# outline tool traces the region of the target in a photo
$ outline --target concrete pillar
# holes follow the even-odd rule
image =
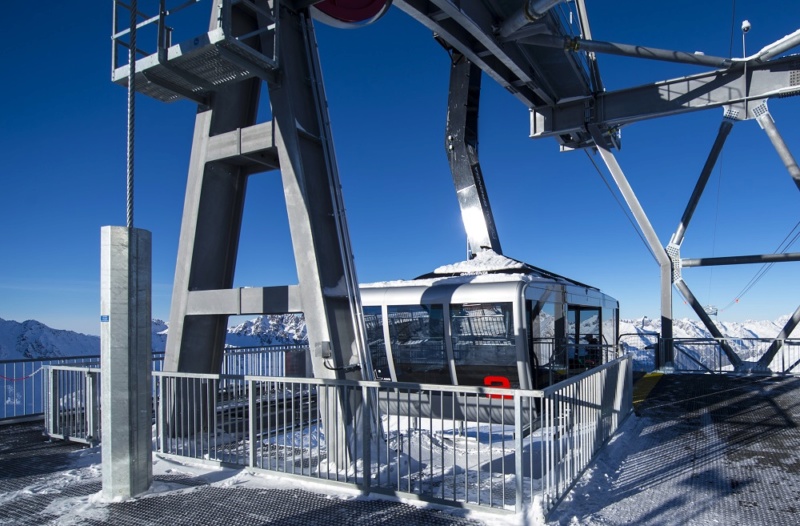
[[[152,481],[151,440],[151,232],[143,230],[108,226],[101,229],[101,359],[102,465],[103,497],[109,500],[127,499],[148,490]]]

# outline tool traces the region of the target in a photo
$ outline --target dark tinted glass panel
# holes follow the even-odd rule
[[[410,305],[406,306],[389,306],[387,311],[392,352],[397,380],[423,383],[452,384],[447,362],[443,336],[443,307],[439,305]]]
[[[391,380],[390,370],[389,368],[383,329],[383,321],[381,307],[370,306],[363,309],[369,350],[376,379],[387,380]]]
[[[465,304],[451,305],[451,331],[457,379],[460,385],[501,385],[507,382],[510,387],[519,387],[514,327],[511,303],[485,303],[483,304]]]

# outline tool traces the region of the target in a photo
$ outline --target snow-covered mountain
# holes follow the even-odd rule
[[[742,322],[733,322],[715,321],[717,326],[723,335],[732,338],[775,338],[783,328],[791,316],[785,315],[773,321],[761,321],[749,320]],[[661,333],[661,317],[655,318],[646,317],[620,320],[620,334]],[[673,320],[673,334],[675,338],[710,338],[711,335],[699,320],[685,318]],[[800,326],[793,331],[791,338],[800,338]]]
[[[100,337],[81,334],[70,331],[53,329],[35,320],[28,320],[21,323],[0,319],[0,360],[15,360],[33,358],[50,358],[66,356],[95,355],[100,353]]]
[[[98,355],[100,351],[100,337],[81,334],[70,331],[53,329],[37,321],[29,320],[21,323],[0,319],[0,360],[16,360],[30,358],[46,358],[87,355]],[[306,325],[303,316],[298,314],[260,316],[229,328],[226,342],[227,346],[244,347],[304,343],[307,339]],[[722,333],[731,338],[775,338],[789,318],[788,314],[772,321],[718,322],[718,327]],[[620,320],[620,334],[641,335],[648,333],[660,333],[661,325],[660,318],[643,317],[638,319]],[[698,320],[675,319],[673,329],[675,338],[709,338],[710,334]],[[168,327],[166,322],[154,318],[152,328],[153,352],[164,352]],[[800,339],[800,327],[791,336]],[[629,339],[629,344],[639,346]]]
[[[82,334],[71,331],[53,329],[35,320],[29,320],[21,323],[0,318],[0,360],[20,360],[92,355],[100,355],[100,337]],[[306,339],[306,326],[301,314],[261,316],[229,328],[226,345],[240,347],[303,343]],[[168,323],[155,318],[152,322],[152,352],[164,352],[168,330]]]
[[[269,345],[277,345],[305,343],[307,339],[306,325],[303,316],[299,314],[286,314],[284,315],[271,315],[259,316],[255,319],[246,321],[238,325],[229,327],[225,345],[241,347]]]

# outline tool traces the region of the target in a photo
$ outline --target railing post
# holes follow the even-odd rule
[[[165,377],[161,375],[153,375],[156,377],[158,393],[156,403],[158,423],[158,432],[157,441],[160,453],[165,453],[165,440],[166,430],[165,426],[166,420],[166,408],[170,406],[165,401],[164,397],[165,393],[164,385]]]
[[[86,376],[86,406],[87,430],[89,434],[86,438],[92,445],[97,445],[100,441],[99,411],[98,386],[97,382],[98,372],[89,370],[85,372]]]
[[[361,392],[362,396],[361,410],[362,430],[362,489],[366,494],[370,494],[371,480],[371,448],[372,444],[371,435],[371,421],[373,409],[372,406],[372,398],[370,394],[370,390],[375,389],[374,387],[362,386]]]
[[[514,434],[515,450],[515,509],[516,513],[521,513],[523,506],[523,441],[522,396],[519,390],[514,390],[515,430]]]
[[[46,368],[48,379],[49,395],[46,402],[49,410],[48,421],[48,434],[60,434],[58,429],[59,413],[59,396],[58,391],[59,387],[57,371],[50,366],[46,366]]]
[[[256,410],[256,399],[254,385],[254,381],[249,378],[245,378],[248,390],[248,427],[250,451],[249,452],[249,467],[256,468],[257,458],[256,422],[256,418],[260,418],[260,414]]]

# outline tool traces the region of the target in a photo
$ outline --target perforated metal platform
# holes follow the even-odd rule
[[[160,59],[158,53],[136,60],[136,91],[164,102],[171,102],[184,97],[200,98],[226,84],[256,77],[265,77],[274,66],[274,62],[249,46],[226,34],[221,27],[198,37],[169,47],[164,58]],[[130,70],[129,64],[114,69],[112,80],[116,83],[127,87]]]

